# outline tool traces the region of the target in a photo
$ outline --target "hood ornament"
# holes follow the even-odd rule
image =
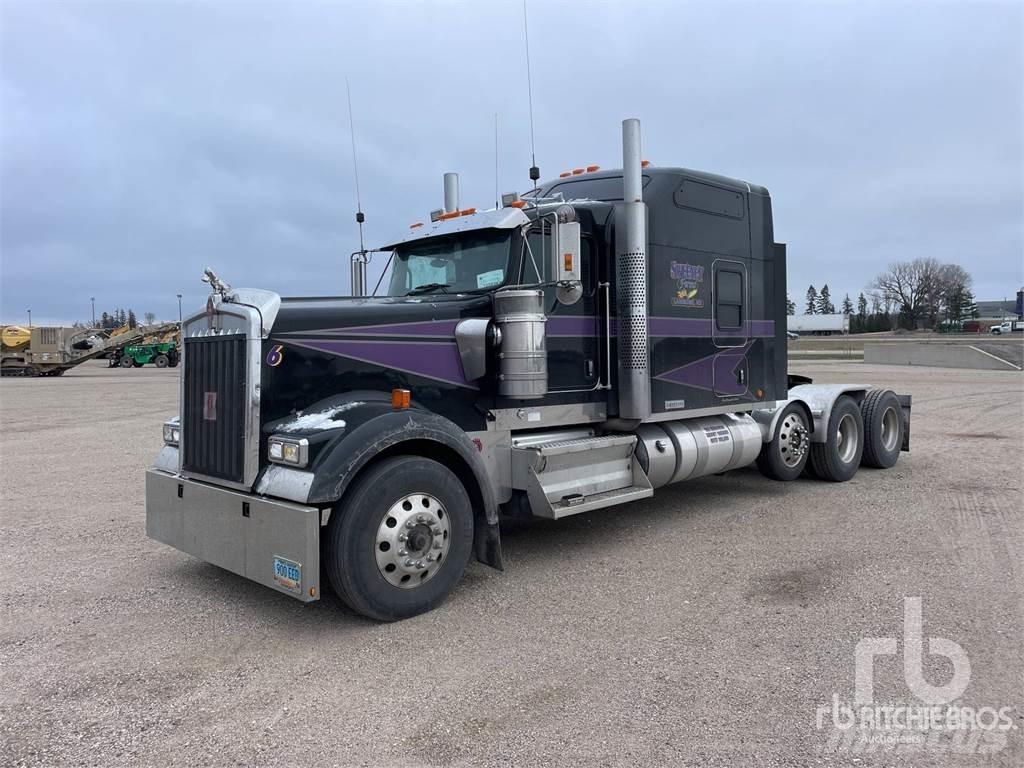
[[[211,268],[207,267],[202,278],[203,282],[209,283],[214,292],[219,294],[222,298],[226,298],[226,294],[231,290],[231,286],[223,281],[215,274]]]

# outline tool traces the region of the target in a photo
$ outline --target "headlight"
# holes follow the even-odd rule
[[[173,446],[178,446],[180,442],[180,425],[179,420],[175,419],[163,424],[163,440],[165,444]]]
[[[297,439],[274,435],[268,439],[268,457],[271,462],[300,467],[304,467],[308,462],[308,442],[305,438]]]

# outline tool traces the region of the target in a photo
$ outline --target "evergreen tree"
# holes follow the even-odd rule
[[[132,309],[128,309],[127,322],[130,328],[135,329],[138,325],[137,319]]]
[[[109,314],[105,311],[103,311],[100,318],[100,328],[104,329],[108,329],[112,328],[112,320]]]
[[[817,305],[817,314],[835,314],[835,308],[831,301],[829,288],[827,284],[825,284],[819,293]]]
[[[795,303],[790,299],[787,294],[786,303],[787,311],[787,315],[795,315],[796,307]]]
[[[818,295],[816,290],[812,283],[809,287],[806,294],[806,306],[804,314],[807,315],[815,314],[817,312],[818,300]]]
[[[850,315],[853,314],[853,305],[851,299],[847,293],[844,297],[842,304],[842,313]]]
[[[867,300],[862,291],[859,295],[857,303],[857,314],[862,320],[866,318],[867,312]]]

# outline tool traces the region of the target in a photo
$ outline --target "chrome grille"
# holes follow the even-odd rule
[[[235,482],[243,482],[245,453],[246,345],[245,334],[236,334],[185,339],[182,423],[183,469],[188,472]]]

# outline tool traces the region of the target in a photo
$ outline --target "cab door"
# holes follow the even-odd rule
[[[549,392],[589,390],[599,384],[603,325],[600,321],[596,273],[596,246],[592,237],[585,232],[581,238],[580,248],[582,297],[573,304],[564,304],[557,300],[557,287],[545,286],[546,340]],[[541,283],[551,280],[551,237],[535,231],[528,238]],[[526,272],[531,274],[535,271],[532,261]]]
[[[717,351],[714,358],[712,379],[715,394],[721,397],[734,397],[746,394],[749,374],[746,355],[749,344],[750,321],[748,316],[749,302],[748,271],[744,262],[720,259],[713,262],[712,274],[712,336]]]

